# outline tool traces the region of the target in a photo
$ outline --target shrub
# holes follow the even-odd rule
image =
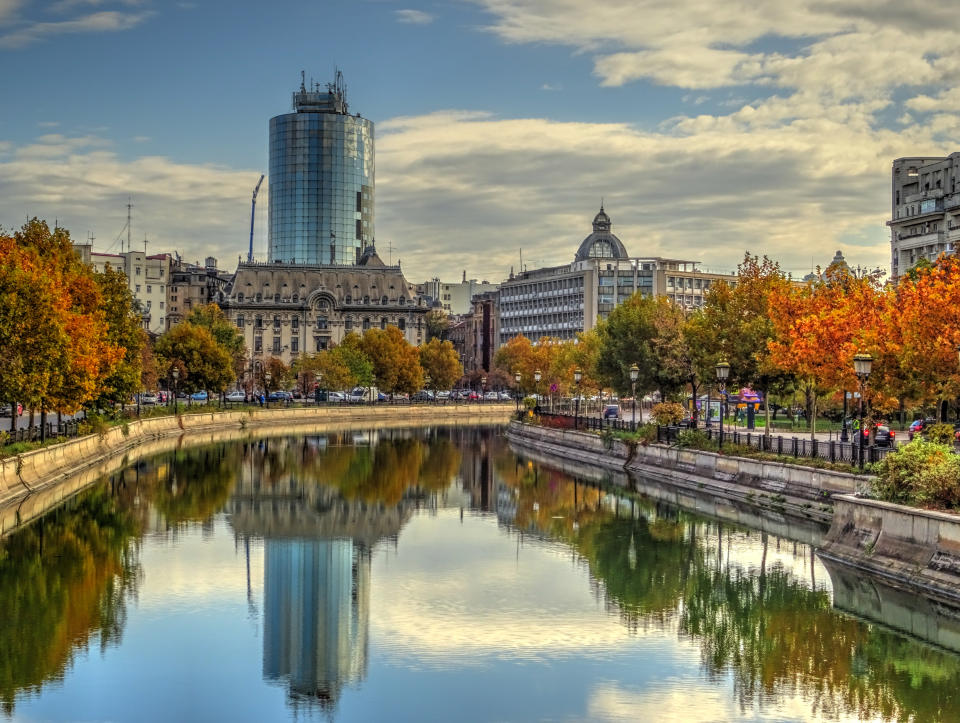
[[[537,401],[535,397],[530,396],[524,398],[523,403],[525,408],[530,410],[534,409],[537,405]]]
[[[929,441],[941,444],[951,445],[954,441],[955,430],[951,424],[934,424],[925,430],[925,436]]]
[[[674,402],[662,402],[653,406],[651,413],[653,418],[658,425],[662,426],[666,426],[679,423],[684,418],[685,410],[681,404]]]
[[[79,423],[78,427],[78,431],[80,435],[94,434],[103,435],[109,430],[110,425],[107,419],[103,416],[95,414],[88,414],[85,420]]]
[[[703,430],[695,429],[681,430],[677,435],[676,442],[677,447],[701,450],[716,450],[718,445],[715,440],[711,440]]]
[[[960,505],[960,456],[953,453],[952,444],[948,445],[920,439],[915,440],[890,452],[876,467],[877,478],[873,484],[873,492],[878,499],[901,504],[940,508],[952,508]]]

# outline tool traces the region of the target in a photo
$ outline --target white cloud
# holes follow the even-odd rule
[[[0,36],[0,49],[19,49],[47,37],[56,35],[95,32],[111,32],[127,30],[137,26],[151,16],[151,12],[129,13],[114,11],[103,11],[69,20],[57,22],[35,22]]]
[[[541,90],[548,91],[561,91],[563,88],[562,84],[558,83],[545,83],[541,86]]]
[[[405,24],[426,25],[431,23],[436,19],[433,15],[423,11],[412,9],[401,9],[394,12],[397,22]]]
[[[142,0],[59,0],[48,7],[48,12],[59,13],[65,13],[80,7],[98,7],[109,4],[120,4],[128,6],[138,6],[142,4]]]

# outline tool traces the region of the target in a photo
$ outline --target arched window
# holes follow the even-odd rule
[[[382,330],[387,328],[387,318],[385,317],[381,317],[380,323],[380,327]]]
[[[388,297],[385,295],[381,297],[381,305],[387,305],[388,303]]]
[[[237,295],[237,299],[238,303],[242,303],[244,301],[244,297],[243,293],[238,293]]]
[[[398,300],[399,305],[405,305],[406,301],[405,297],[401,296],[400,296]]]

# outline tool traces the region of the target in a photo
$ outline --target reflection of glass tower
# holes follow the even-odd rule
[[[367,552],[350,540],[268,540],[265,545],[264,620],[264,678],[285,681],[293,698],[319,703],[323,707],[335,707],[342,687],[361,681],[366,674],[368,635],[370,558]]]
[[[355,264],[361,252],[374,239],[374,124],[358,115],[349,115],[342,75],[338,71],[335,83],[328,84],[325,91],[312,82],[309,88],[303,83],[293,97],[294,112],[277,116],[270,120],[268,260],[310,264]]]

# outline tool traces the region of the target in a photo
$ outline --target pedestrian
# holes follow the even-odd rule
[[[258,398],[259,406],[263,407],[265,402],[265,398],[263,394],[261,393]]]

